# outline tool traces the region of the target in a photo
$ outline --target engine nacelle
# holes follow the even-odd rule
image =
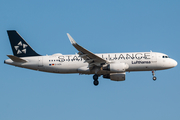
[[[103,78],[111,79],[113,81],[124,81],[125,79],[125,72],[123,73],[112,73],[104,75],[103,74]]]
[[[119,72],[123,72],[127,69],[129,68],[128,64],[124,63],[110,63],[112,64],[105,65],[103,66],[103,70],[106,70],[112,72],[117,72],[115,73]]]

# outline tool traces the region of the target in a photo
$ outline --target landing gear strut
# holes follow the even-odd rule
[[[99,84],[98,77],[97,73],[96,75],[95,73],[93,76],[94,82],[92,83],[96,86]]]
[[[156,79],[155,72],[153,70],[152,73],[154,82],[157,78]]]

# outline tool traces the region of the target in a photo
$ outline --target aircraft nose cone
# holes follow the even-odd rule
[[[177,66],[178,62],[177,64],[177,61],[173,60],[172,63],[173,67]]]

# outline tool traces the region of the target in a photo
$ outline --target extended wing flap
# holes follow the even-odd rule
[[[103,63],[107,63],[109,62],[103,59],[91,52],[87,50],[75,42],[75,40],[71,37],[69,33],[67,33],[67,35],[71,43],[79,52],[78,51],[79,56],[83,58],[85,61],[86,62],[90,63],[88,64],[94,63],[92,64],[97,63],[101,63],[99,64]]]
[[[27,62],[27,61],[18,57],[11,55],[7,55],[12,61],[17,62]]]

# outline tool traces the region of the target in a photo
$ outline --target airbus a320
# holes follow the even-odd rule
[[[144,52],[122,53],[117,53],[95,54],[76,43],[74,39],[67,33],[67,35],[71,43],[77,50],[79,54],[69,55],[63,55],[59,53],[57,54],[43,56],[35,52],[25,40],[14,30],[7,30],[13,53],[13,55],[7,55],[10,59],[5,60],[4,63],[15,66],[19,67],[46,72],[55,73],[68,74],[72,73],[87,74],[93,74],[93,83],[96,87],[99,83],[98,79],[101,75],[104,79],[105,78],[109,79],[113,81],[124,81],[126,76],[126,72],[137,71],[152,71],[153,80],[156,80],[155,71],[160,70],[168,69],[177,66],[177,62],[171,58],[170,58],[165,54],[157,52]]]

